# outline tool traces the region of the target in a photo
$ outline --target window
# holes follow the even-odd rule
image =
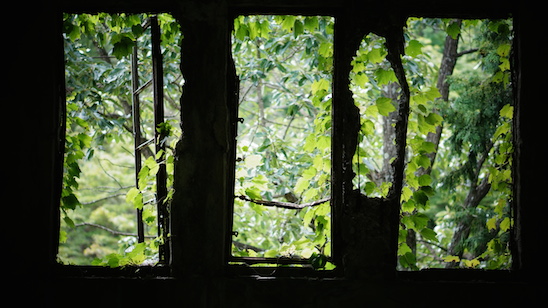
[[[406,138],[405,169],[401,197],[401,210],[398,253],[399,259],[398,268],[403,270],[439,267],[445,268],[462,267],[467,268],[508,269],[511,264],[509,233],[512,221],[511,206],[512,115],[513,103],[509,58],[512,44],[512,20],[478,20],[409,18],[405,30],[405,53],[401,59],[410,92],[410,113],[406,134],[401,136]],[[385,37],[369,33],[362,41],[352,62],[351,87],[355,102],[360,111],[360,128],[353,167],[356,174],[354,185],[367,197],[388,198],[395,178],[393,162],[397,156],[396,125],[399,116],[398,110],[406,96],[388,58]]]
[[[64,263],[80,265],[108,265],[112,267],[130,264],[166,264],[169,260],[169,247],[166,239],[169,222],[167,207],[173,179],[173,143],[180,135],[178,121],[179,109],[177,102],[183,80],[178,68],[180,54],[177,42],[180,38],[179,28],[171,16],[164,14],[158,16],[114,14],[64,14],[65,66],[67,95],[64,176],[61,206],[63,218],[58,258]]]
[[[188,26],[183,47],[194,60],[207,51],[207,61],[186,62],[181,65],[186,81],[182,104],[166,108],[166,124],[183,109],[182,133],[177,130],[177,125],[149,124],[153,113],[141,113],[143,137],[133,147],[153,152],[142,160],[141,168],[131,168],[131,181],[117,186],[120,201],[116,208],[138,216],[152,224],[139,232],[136,224],[124,231],[114,225],[74,221],[69,214],[64,222],[128,237],[124,254],[107,253],[99,263],[115,266],[161,260],[153,249],[169,240],[174,271],[212,272],[225,268],[272,265],[290,268],[340,269],[346,275],[366,276],[384,272],[439,267],[506,269],[511,266],[509,231],[513,223],[511,204],[512,124],[513,113],[511,68],[512,20],[408,19],[406,23],[393,22],[385,27],[339,18],[311,15],[238,15],[226,29],[216,23],[202,25],[183,13],[178,18]],[[164,165],[175,188],[167,222],[157,223],[154,204],[159,200],[155,174]],[[135,42],[146,37],[146,31],[134,38],[117,31],[110,41],[117,63],[130,62],[122,54],[129,54]],[[85,129],[95,134],[100,129],[68,115],[78,128],[67,131],[71,142],[77,142],[80,147],[96,141]],[[77,198],[78,181],[65,181],[77,184],[64,190],[63,209],[66,215],[79,204],[95,201]],[[140,92],[143,103],[154,95],[140,90],[147,82],[146,63],[148,54],[146,49],[136,70],[143,79],[126,94]],[[183,78],[166,72],[164,89],[174,84],[177,90],[165,93],[167,107],[178,94]],[[124,138],[125,148],[132,148],[133,139],[109,133],[101,147],[108,149]],[[448,41],[453,44],[457,65],[449,70],[444,65]],[[168,152],[177,147],[177,156],[151,146],[146,140],[165,145]],[[181,44],[174,39],[164,47],[164,53],[174,52]],[[163,237],[138,247],[138,238],[156,237],[158,230]],[[164,129],[174,133],[174,139],[150,137]],[[128,113],[118,112],[120,130],[128,123]],[[106,92],[97,93],[103,102],[120,103],[118,99],[100,97]],[[105,169],[107,179],[114,180],[114,167]],[[86,112],[69,103],[68,112]],[[163,22],[162,30],[169,30],[174,23]],[[138,166],[131,154],[123,160]],[[142,20],[129,28],[134,35]],[[233,90],[232,77],[240,82]],[[108,105],[95,104],[96,110]],[[171,179],[170,168],[177,170]],[[202,38],[205,32],[213,39]],[[109,88],[100,81],[98,87]],[[231,101],[237,92],[239,100]]]
[[[331,81],[333,45],[333,17],[289,16],[239,16],[234,22],[232,52],[240,82],[240,99],[238,106],[237,160],[233,224],[232,229],[234,233],[232,260],[249,262],[308,263],[310,258],[327,258],[331,253],[331,218],[329,202],[331,174]]]
[[[511,224],[511,123],[513,107],[509,60],[512,36],[512,20],[474,20],[409,18],[404,31],[403,50],[388,47],[393,39],[372,33],[364,36],[352,57],[349,73],[353,104],[358,108],[359,124],[350,177],[359,196],[352,202],[353,190],[344,192],[347,203],[378,203],[381,207],[400,206],[398,240],[398,269],[403,270],[438,267],[454,267],[504,269],[511,265],[509,231]],[[237,148],[235,203],[233,226],[233,260],[249,262],[297,263],[324,251],[316,245],[317,235],[302,229],[302,222],[322,221],[310,213],[323,210],[331,220],[331,209],[327,212],[327,203],[295,213],[281,208],[297,207],[298,201],[320,203],[307,197],[307,193],[317,198],[318,186],[314,181],[331,169],[329,160],[316,146],[326,140],[324,148],[331,147],[331,140],[323,133],[326,126],[331,131],[331,115],[314,112],[314,129],[310,131],[298,126],[298,114],[304,109],[298,102],[308,99],[287,80],[307,90],[310,81],[312,104],[323,103],[323,110],[331,109],[331,84],[326,77],[308,77],[291,69],[290,65],[303,58],[280,33],[266,32],[277,27],[292,31],[290,38],[301,42],[299,47],[306,52],[317,46],[315,54],[320,60],[313,63],[321,70],[333,55],[326,41],[313,42],[303,30],[314,23],[312,17],[278,16],[241,16],[236,19],[233,37],[233,53],[240,78],[239,125]],[[314,100],[315,89],[320,89],[325,81],[327,100]],[[290,132],[302,143],[294,141],[287,143],[284,139]],[[302,149],[315,151],[299,155]],[[346,112],[356,110],[349,105]],[[323,226],[331,229],[331,221]],[[347,133],[355,129],[348,125]],[[292,131],[293,126],[303,132]],[[288,158],[295,159],[288,166]],[[301,227],[293,232],[293,225]],[[343,108],[340,103],[332,108]]]

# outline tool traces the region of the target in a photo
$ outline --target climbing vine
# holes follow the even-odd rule
[[[512,227],[512,119],[513,115],[511,66],[512,20],[468,20],[412,18],[406,23],[402,61],[410,91],[410,107],[401,208],[398,257],[400,270],[433,267],[508,268],[511,262],[509,233]],[[233,21],[232,52],[240,82],[238,114],[237,151],[232,255],[308,259],[317,268],[333,268],[328,261],[331,254],[331,125],[334,18],[313,16],[239,16]],[[175,20],[169,15],[160,15],[166,87],[167,122],[161,129],[169,130],[166,153],[147,152],[136,185],[131,167],[132,154],[130,53],[135,45],[147,46],[148,35],[142,24],[147,15],[103,14],[64,15],[66,90],[66,130],[63,187],[61,201],[62,217],[60,259],[69,263],[117,266],[154,263],[161,239],[156,237],[156,215],[153,202],[155,189],[154,178],[160,164],[166,164],[169,187],[173,183],[174,144],[182,133],[179,127],[179,99],[184,81],[179,69],[182,34]],[[389,167],[395,157],[395,124],[402,87],[387,57],[386,38],[372,33],[365,35],[351,63],[350,86],[360,117],[357,149],[353,158],[354,188],[370,197],[385,198],[392,187],[393,175]],[[135,232],[134,209],[142,209],[147,228],[147,242],[138,244],[134,236],[111,234],[104,230]],[[443,63],[450,57],[457,63],[450,69]],[[146,123],[143,130],[150,135],[155,129]],[[141,71],[144,84],[151,72]],[[447,53],[450,47],[455,47],[455,53]],[[102,231],[92,225],[103,225]],[[142,67],[149,61],[145,56]]]

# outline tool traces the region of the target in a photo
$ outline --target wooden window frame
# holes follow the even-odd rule
[[[478,6],[473,10],[455,9],[437,9],[428,5],[426,1],[422,6],[412,5],[395,8],[379,7],[380,14],[371,19],[363,18],[359,22],[356,14],[361,11],[351,6],[345,7],[325,1],[320,6],[304,1],[302,6],[287,5],[282,1],[271,1],[264,5],[251,4],[247,1],[229,1],[228,6],[219,8],[210,13],[210,21],[200,25],[214,32],[210,40],[220,39],[216,42],[204,42],[200,47],[222,47],[217,54],[226,65],[212,81],[224,81],[214,99],[224,95],[219,101],[226,109],[223,113],[227,118],[228,149],[225,154],[213,157],[223,166],[214,170],[224,169],[223,180],[214,184],[224,186],[224,202],[214,208],[222,211],[213,217],[199,218],[199,222],[205,222],[207,227],[214,227],[191,239],[193,232],[187,224],[191,213],[199,213],[198,208],[171,208],[171,259],[169,267],[161,269],[142,267],[119,269],[109,269],[90,267],[61,266],[58,271],[61,275],[82,277],[97,276],[152,276],[175,277],[191,275],[226,275],[240,277],[244,276],[337,277],[358,278],[371,277],[397,277],[413,280],[438,281],[442,276],[444,280],[467,281],[484,280],[491,281],[514,281],[517,275],[511,271],[452,270],[412,272],[396,272],[396,257],[399,204],[393,198],[385,200],[393,206],[391,211],[373,215],[385,215],[390,220],[385,231],[392,240],[384,252],[390,255],[380,270],[360,266],[351,276],[346,269],[356,270],[355,265],[346,258],[353,253],[345,236],[345,225],[354,213],[350,206],[357,201],[352,185],[344,185],[352,179],[351,159],[353,154],[351,141],[354,122],[348,120],[356,116],[349,86],[350,61],[355,52],[357,43],[369,32],[383,32],[388,41],[394,42],[392,52],[397,52],[398,31],[408,17],[417,16],[428,17],[489,18],[508,18],[512,12],[511,8],[489,11],[486,4]],[[235,149],[235,126],[237,122],[237,80],[230,55],[230,41],[231,21],[237,15],[264,15],[269,14],[306,15],[320,15],[335,17],[333,90],[332,177],[332,230],[333,260],[338,269],[329,274],[301,268],[280,267],[273,273],[271,268],[248,268],[229,266],[232,239],[231,220],[233,201]],[[513,206],[516,213],[516,231],[513,235],[515,241],[513,266],[518,270],[531,267],[531,255],[526,261],[522,257],[522,216],[521,191],[517,191],[524,180],[520,174],[523,169],[518,145],[514,170],[516,200]],[[168,1],[149,7],[143,4],[130,10],[172,12],[183,21],[183,34],[188,28],[190,37],[197,36],[197,28],[191,25],[201,18],[183,9],[195,7],[206,12],[205,6],[190,1],[175,8]],[[521,83],[516,84],[516,110],[514,140],[518,143],[522,135],[520,123]],[[204,88],[202,76],[197,76],[196,83],[192,80],[185,85],[185,90],[200,92]],[[64,4],[64,11],[75,12],[90,11],[86,5]],[[111,6],[105,3],[99,10],[95,4],[92,11],[121,11],[118,3]],[[521,74],[519,49],[514,56],[516,65],[513,72]],[[179,159],[196,157],[198,151],[178,155]],[[174,200],[182,205],[192,199],[174,196]],[[178,180],[176,174],[175,185],[189,183],[188,179]],[[210,244],[199,246],[202,239],[212,239]],[[190,67],[182,64],[183,73],[190,73]],[[194,94],[184,93],[183,104],[185,97],[198,97]],[[369,204],[370,209],[379,209],[378,204]],[[175,170],[193,172],[181,166]],[[184,141],[178,149],[185,149]],[[517,31],[516,38],[517,42],[521,32]],[[58,243],[52,244],[54,252]],[[190,52],[191,56],[196,56],[197,52]],[[59,231],[51,230],[54,235]],[[390,23],[394,27],[385,27]],[[399,172],[403,175],[402,166]],[[188,254],[194,250],[196,254]]]

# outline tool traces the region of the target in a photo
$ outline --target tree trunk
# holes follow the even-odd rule
[[[457,224],[447,252],[449,256],[457,256],[462,259],[464,251],[464,243],[470,234],[471,224],[474,218],[472,214],[466,214]],[[479,185],[474,185],[471,187],[462,207],[466,210],[477,207],[481,201],[487,194],[489,191],[491,186],[486,176]],[[450,262],[446,264],[445,268],[454,268],[459,266],[459,262]]]
[[[459,37],[454,38],[447,34],[445,41],[443,54],[438,74],[437,88],[441,96],[441,100],[447,102],[449,98],[449,84],[447,81],[448,77],[452,75],[459,56],[458,51],[458,43]],[[443,129],[442,125],[436,127],[436,133],[429,132],[426,138],[426,141],[431,142],[435,145],[435,151],[426,155],[430,160],[430,167],[423,171],[419,176],[423,174],[430,174],[438,151],[438,148]],[[453,21],[460,27],[462,23],[462,19],[457,19]],[[439,109],[434,106],[433,112],[439,114]]]
[[[444,101],[448,101],[449,95],[449,84],[447,81],[448,77],[452,75],[458,59],[458,37],[454,38],[447,34],[445,41],[442,58],[438,73],[438,77],[436,86],[441,96],[440,99]],[[427,134],[426,141],[434,143],[435,149],[436,150],[431,153],[426,154],[430,161],[430,166],[427,168],[420,168],[417,172],[417,177],[427,174],[430,175],[435,161],[443,129],[442,125],[436,127],[436,131],[434,133],[430,132]],[[416,253],[416,232],[409,228],[407,235],[406,242],[415,255]],[[453,21],[460,27],[463,20],[457,19]],[[439,114],[439,108],[434,107],[433,112]]]

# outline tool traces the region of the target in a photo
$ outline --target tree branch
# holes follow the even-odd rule
[[[254,200],[242,195],[238,196],[235,196],[242,200],[248,201],[257,204],[265,206],[276,207],[288,209],[304,209],[302,208],[317,206],[327,202],[330,201],[330,198],[326,198],[312,202],[309,203],[299,204],[287,202],[283,202],[263,200]]]
[[[105,226],[93,223],[92,223],[82,222],[84,223],[76,224],[75,227],[85,226],[89,226],[101,229],[106,231],[114,235],[127,236],[138,237],[138,235],[134,233],[124,232],[111,229]],[[156,238],[156,236],[146,235],[145,234],[145,238]]]
[[[120,196],[124,196],[127,194],[125,193],[116,193],[118,194],[111,195],[95,200],[89,202],[81,203],[83,205],[89,205],[103,201],[111,198],[115,198]]]
[[[480,49],[477,48],[473,48],[473,49],[466,50],[458,53],[457,52],[456,57],[460,57],[464,55],[476,52]]]
[[[245,250],[249,249],[256,252],[262,252],[265,250],[258,247],[243,243],[237,241],[233,241],[234,246],[241,250]]]

